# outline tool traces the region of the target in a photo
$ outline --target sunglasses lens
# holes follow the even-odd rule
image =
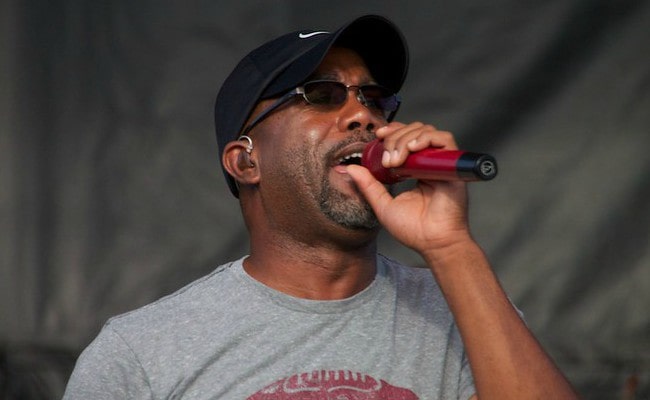
[[[305,99],[311,104],[315,105],[336,106],[343,104],[347,98],[349,89],[343,83],[334,81],[313,81],[305,83],[303,87]],[[388,118],[390,114],[397,110],[399,103],[398,97],[388,89],[378,85],[364,85],[358,88],[358,98],[365,106]]]
[[[396,111],[398,104],[397,96],[384,87],[376,85],[367,85],[360,88],[361,95],[362,95],[366,102],[366,106],[387,112]]]
[[[305,84],[304,87],[305,97],[309,103],[319,105],[339,105],[345,102],[347,95],[347,89],[342,83],[336,82],[310,82]]]

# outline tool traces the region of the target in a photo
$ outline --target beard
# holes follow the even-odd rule
[[[341,142],[327,151],[325,155],[319,155],[317,149],[305,147],[301,148],[293,148],[285,154],[285,159],[289,163],[283,170],[288,176],[283,177],[282,182],[294,182],[291,187],[287,187],[286,190],[295,189],[295,182],[301,182],[301,185],[308,189],[312,201],[316,202],[322,214],[331,221],[347,229],[360,230],[374,230],[381,226],[373,210],[358,190],[356,195],[348,195],[331,186],[329,179],[329,172],[324,166],[328,165],[327,160],[331,160],[343,147],[360,140],[369,141],[373,139],[374,135],[370,133],[363,133],[357,131]],[[296,157],[295,154],[302,154],[302,157]]]
[[[331,187],[327,174],[323,171],[318,192],[317,200],[321,210],[330,220],[342,226],[350,229],[367,230],[376,229],[380,225],[373,210],[361,194],[357,190],[357,197],[353,198]],[[334,148],[330,149],[327,155],[326,159],[328,159],[339,150],[351,143],[361,140],[370,141],[375,136],[367,132],[356,131],[345,140],[341,142]]]
[[[326,176],[322,181],[321,189],[317,198],[320,208],[324,215],[332,221],[346,228],[358,230],[372,230],[379,227],[379,223],[374,212],[365,200],[352,198],[332,188]]]

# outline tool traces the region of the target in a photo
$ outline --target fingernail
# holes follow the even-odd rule
[[[385,150],[382,155],[382,165],[386,166],[389,165],[391,156],[389,151],[387,150]]]
[[[393,161],[398,159],[399,157],[399,152],[397,150],[393,150],[391,157],[391,158]]]

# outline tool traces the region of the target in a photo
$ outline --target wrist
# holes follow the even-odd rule
[[[463,232],[446,238],[445,240],[420,251],[421,256],[432,269],[437,268],[443,268],[461,263],[468,258],[474,258],[478,256],[483,257],[483,251],[474,239],[469,232]]]

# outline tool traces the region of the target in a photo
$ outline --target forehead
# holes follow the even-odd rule
[[[311,78],[346,80],[352,80],[360,82],[365,82],[374,81],[366,64],[360,55],[355,51],[347,48],[339,47],[333,47],[328,52],[319,66],[314,72]]]

